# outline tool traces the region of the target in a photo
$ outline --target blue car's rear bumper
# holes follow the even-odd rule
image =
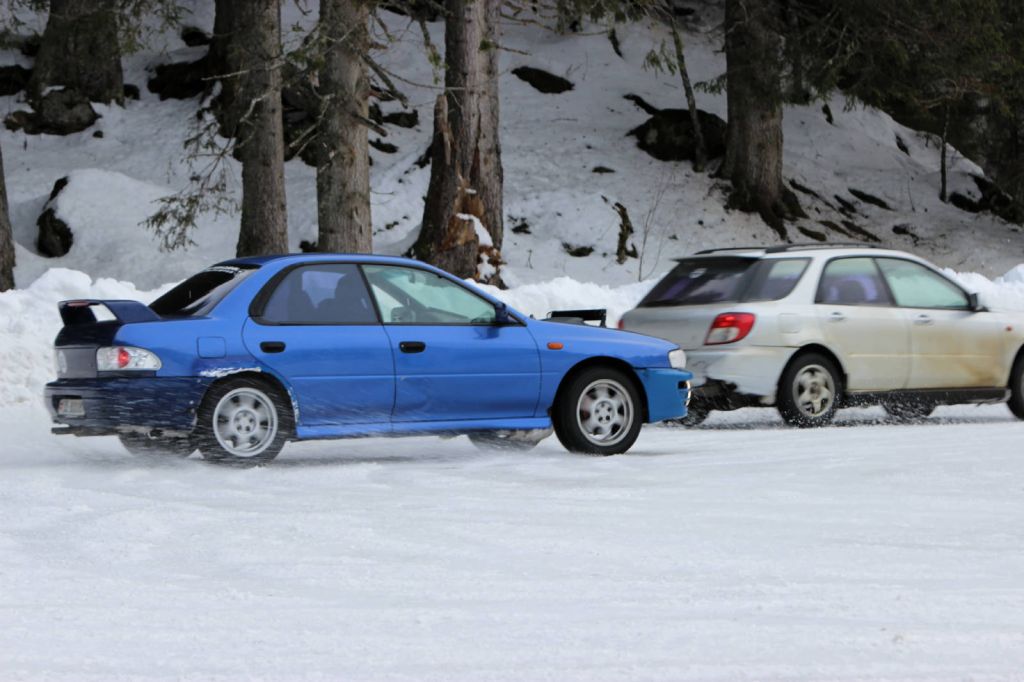
[[[637,373],[644,387],[647,397],[648,417],[647,421],[651,423],[672,419],[678,419],[684,417],[687,413],[687,406],[689,399],[689,382],[693,376],[689,371],[664,368],[665,369],[640,369]]]
[[[190,431],[194,428],[196,410],[209,383],[210,379],[183,377],[126,377],[122,378],[73,379],[57,380],[46,385],[44,396],[46,406],[55,423],[71,427],[71,431],[87,431],[93,433],[114,432],[120,428],[135,427],[181,431]],[[62,399],[81,399],[85,416],[71,416],[58,414],[58,405]]]

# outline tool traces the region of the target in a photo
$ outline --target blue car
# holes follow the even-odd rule
[[[646,336],[582,324],[534,320],[448,273],[410,259],[373,256],[303,254],[239,259],[216,264],[183,282],[148,306],[129,300],[73,300],[59,304],[64,325],[55,341],[59,378],[45,387],[45,402],[57,426],[52,431],[80,436],[117,435],[132,453],[188,456],[197,448],[206,459],[237,464],[265,462],[275,458],[287,441],[385,435],[466,433],[479,445],[527,450],[553,430],[569,451],[605,455],[626,452],[636,440],[642,423],[681,418],[686,412],[690,374],[683,369],[686,355],[673,344]]]

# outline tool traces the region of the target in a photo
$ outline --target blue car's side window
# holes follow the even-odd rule
[[[377,317],[371,300],[357,266],[350,264],[317,264],[294,268],[280,281],[268,299],[259,321],[270,324],[321,325],[354,324],[377,324]]]
[[[408,267],[384,265],[364,265],[364,271],[385,324],[442,325],[481,325],[494,324],[496,320],[496,311],[493,304],[444,277],[428,271]]]

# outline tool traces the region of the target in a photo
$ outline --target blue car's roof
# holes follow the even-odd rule
[[[422,266],[426,264],[416,260],[402,257],[366,254],[326,253],[297,253],[247,257],[233,259],[219,263],[218,265],[255,265],[260,266],[271,262],[284,264],[310,262],[342,260],[352,262],[381,262]]]

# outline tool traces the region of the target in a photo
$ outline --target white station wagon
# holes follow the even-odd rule
[[[839,407],[879,403],[897,419],[926,418],[937,405],[1008,401],[1012,413],[1024,419],[1023,353],[1024,314],[993,312],[980,305],[977,297],[924,260],[907,253],[858,245],[796,245],[766,248],[740,248],[705,251],[681,260],[620,323],[621,328],[667,339],[685,349],[694,387],[687,424],[700,423],[710,411],[775,405],[786,422],[802,427],[828,424]]]

